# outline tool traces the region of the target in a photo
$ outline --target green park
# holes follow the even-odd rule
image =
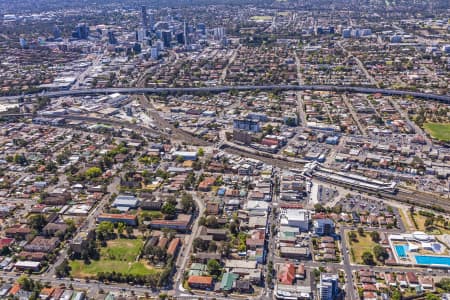
[[[450,123],[425,123],[423,126],[427,133],[429,134],[434,138],[441,141],[445,142],[449,142],[450,140]]]
[[[100,247],[100,258],[97,260],[89,260],[89,262],[82,260],[74,260],[70,262],[71,272],[72,276],[79,278],[93,277],[100,273],[104,272],[105,273],[114,271],[126,275],[138,275],[142,276],[155,274],[161,271],[147,264],[145,260],[139,258],[144,244],[143,240],[138,238],[134,239],[118,238],[120,239],[110,240],[106,242],[106,247]]]

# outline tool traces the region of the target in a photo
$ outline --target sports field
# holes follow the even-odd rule
[[[446,142],[450,142],[450,123],[426,123],[423,125],[425,130],[434,138],[438,140]]]

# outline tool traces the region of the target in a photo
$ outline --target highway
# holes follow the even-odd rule
[[[434,100],[450,104],[450,95],[442,95],[410,91],[352,86],[320,85],[264,85],[256,86],[246,85],[244,86],[229,86],[207,87],[191,87],[169,88],[113,88],[91,89],[84,89],[43,92],[21,95],[0,97],[0,102],[12,102],[17,101],[22,98],[28,98],[34,96],[43,96],[53,98],[67,96],[75,96],[98,95],[117,93],[128,94],[165,94],[188,93],[215,93],[228,92],[233,90],[238,91],[269,91],[273,90],[284,91],[302,91],[306,90],[319,91],[342,92],[355,93],[372,94],[379,93],[384,95],[397,96],[410,96],[430,100]]]

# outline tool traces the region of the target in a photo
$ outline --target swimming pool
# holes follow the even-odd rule
[[[407,256],[407,252],[409,248],[408,245],[395,245],[395,250],[398,256],[398,257],[402,258],[406,258]]]
[[[450,257],[446,256],[428,256],[417,255],[415,258],[417,264],[430,265],[443,265],[450,266]]]

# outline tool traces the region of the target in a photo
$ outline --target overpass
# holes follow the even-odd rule
[[[190,87],[168,88],[113,88],[91,89],[66,90],[60,91],[52,91],[13,96],[8,96],[0,97],[0,102],[16,102],[22,98],[27,99],[34,96],[43,96],[51,98],[67,96],[105,95],[114,93],[131,94],[170,94],[185,93],[189,94],[202,93],[217,93],[233,91],[303,91],[307,90],[318,91],[341,92],[371,94],[379,93],[383,95],[392,96],[409,96],[429,100],[433,100],[445,103],[450,104],[450,95],[440,95],[436,94],[419,92],[399,90],[375,88],[352,86],[322,85],[265,85],[255,86],[245,85],[243,86],[230,86],[208,87]]]

